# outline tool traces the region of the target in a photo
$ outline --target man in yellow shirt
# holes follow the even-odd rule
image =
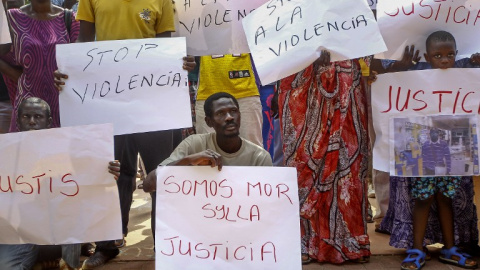
[[[175,31],[174,20],[174,8],[171,0],[81,0],[79,4],[76,19],[80,21],[80,32],[77,42],[90,42],[94,41],[150,38],[161,37],[171,37],[171,32]],[[122,165],[117,183],[119,188],[123,233],[127,234],[128,216],[132,200],[133,184],[137,169],[137,154],[139,153],[143,160],[147,172],[154,170],[159,163],[168,157],[182,139],[180,130],[154,132],[115,136],[115,159],[120,160]],[[97,242],[95,254],[84,262],[82,269],[93,269],[103,265],[109,260],[117,256],[119,251],[114,241]],[[185,57],[183,68],[192,71],[196,64],[193,57]],[[58,88],[65,83],[60,80],[67,78],[64,74],[55,73]],[[152,230],[154,229],[155,196],[152,192]]]

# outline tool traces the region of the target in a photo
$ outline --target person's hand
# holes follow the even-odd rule
[[[470,60],[471,64],[478,65],[480,65],[480,53],[475,53],[471,55]]]
[[[377,75],[379,74],[375,71],[371,71],[369,76],[367,77],[367,81],[368,85],[370,85],[377,80]]]
[[[330,65],[330,52],[326,50],[322,50],[320,56],[315,62],[314,64],[322,66],[326,66]]]
[[[210,149],[194,154],[190,155],[186,157],[191,165],[208,165],[212,167],[214,167],[218,166],[218,170],[220,171],[221,170],[223,165],[222,158],[220,154]]]
[[[186,56],[184,57],[183,58],[183,69],[184,69],[190,72],[194,70],[196,66],[195,57],[193,56]]]
[[[416,46],[412,45],[410,46],[406,46],[401,60],[399,61],[395,61],[391,66],[392,71],[396,72],[399,71],[405,71],[417,64],[420,60],[421,58],[419,55],[419,50],[415,51],[415,47]]]
[[[18,81],[20,77],[23,73],[23,69],[19,67],[12,67],[11,71],[8,75],[8,77],[9,77],[16,82],[18,82]]]
[[[120,174],[120,162],[118,160],[114,160],[109,162],[108,171],[113,175],[114,175],[115,180],[118,180],[118,178]]]
[[[58,91],[62,91],[63,84],[64,86],[65,84],[64,79],[68,79],[68,75],[62,73],[57,70],[55,71],[54,72],[54,81],[55,87],[56,87]]]

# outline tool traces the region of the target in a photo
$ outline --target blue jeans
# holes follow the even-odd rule
[[[19,245],[0,245],[0,269],[5,270],[31,270],[39,258],[39,253],[41,253],[42,247],[45,247],[43,253],[48,252],[48,247],[55,247],[53,246],[42,246],[30,244],[23,244]],[[80,266],[80,262],[81,244],[61,245],[62,257],[68,265],[75,268]]]
[[[37,245],[29,244],[24,244],[22,245],[0,245],[0,263],[1,269],[6,270],[30,270],[34,265],[37,259],[39,249]]]

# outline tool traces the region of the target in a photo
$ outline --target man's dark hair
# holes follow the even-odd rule
[[[426,48],[428,52],[432,42],[438,42],[453,41],[455,44],[456,46],[456,42],[454,36],[450,33],[446,31],[435,31],[429,35],[426,41]]]
[[[218,92],[209,96],[206,100],[204,104],[204,111],[206,116],[209,117],[213,117],[213,102],[221,98],[228,98],[232,99],[238,109],[239,107],[239,106],[238,102],[235,97],[228,93],[224,92]]]
[[[18,108],[17,117],[20,117],[21,115],[23,106],[27,103],[38,104],[39,104],[44,107],[47,114],[46,116],[47,118],[51,117],[51,110],[49,104],[44,100],[40,98],[36,97],[30,97],[25,99],[20,103],[20,104]]]

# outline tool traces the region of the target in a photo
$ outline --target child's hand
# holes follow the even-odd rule
[[[402,59],[399,61],[394,62],[390,67],[390,71],[396,72],[401,71],[405,71],[417,64],[420,60],[421,58],[419,55],[419,50],[415,50],[415,46],[411,44],[411,47],[407,46],[406,45],[405,50]]]
[[[471,55],[470,60],[471,64],[476,65],[480,65],[480,53],[474,53],[476,54],[472,54],[472,57]]]

